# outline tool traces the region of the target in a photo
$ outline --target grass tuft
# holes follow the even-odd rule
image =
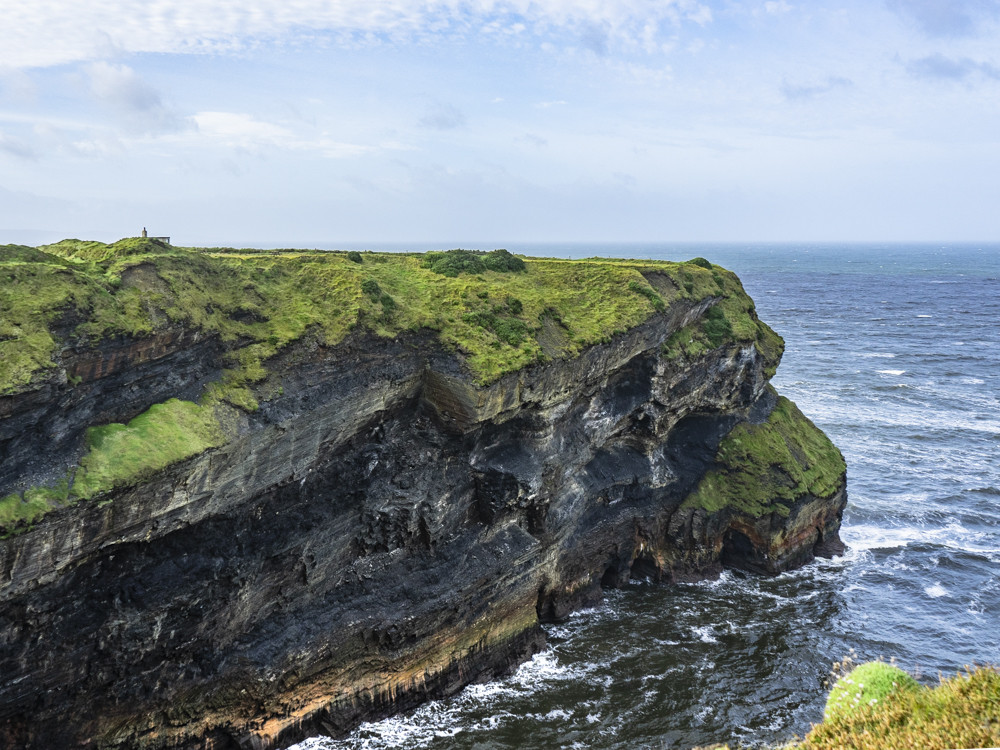
[[[15,530],[25,528],[52,509],[55,505],[39,491],[30,491],[23,495],[19,493],[13,493],[0,499],[0,538],[7,536]]]
[[[879,661],[859,665],[837,679],[828,696],[824,714],[825,720],[832,720],[857,711],[863,707],[876,704],[895,691],[916,689],[920,686],[910,675],[894,665]]]
[[[652,303],[654,310],[659,312],[666,309],[666,305],[658,293],[650,286],[646,283],[641,283],[635,280],[631,280],[628,284],[629,290],[645,297]]]

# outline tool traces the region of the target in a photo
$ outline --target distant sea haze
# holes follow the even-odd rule
[[[1000,663],[1000,460],[1000,245],[864,245],[556,244],[509,245],[511,252],[562,257],[616,256],[686,260],[700,255],[737,272],[757,305],[759,315],[786,339],[786,352],[774,384],[830,435],[847,457],[850,501],[842,529],[847,555],[771,579],[726,572],[718,581],[670,587],[641,582],[608,593],[603,604],[547,629],[550,648],[503,681],[469,687],[453,699],[431,703],[410,714],[363,726],[345,740],[314,739],[297,746],[302,749],[365,748],[684,748],[721,742],[737,745],[774,744],[804,733],[821,718],[830,666],[854,649],[858,659],[891,658],[929,682],[971,664]]]

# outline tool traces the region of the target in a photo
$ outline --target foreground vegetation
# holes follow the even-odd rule
[[[895,668],[883,664],[874,670],[864,664],[840,679],[851,684],[841,686],[850,695],[861,697],[848,708],[841,704],[839,709],[829,710],[823,723],[813,728],[803,741],[794,747],[800,750],[837,750],[841,748],[854,748],[858,750],[878,750],[950,748],[988,748],[1000,746],[1000,674],[993,667],[982,667],[941,680],[936,687],[921,687],[903,672],[901,676],[890,671]],[[890,677],[890,689],[883,688],[881,695],[869,697],[863,692],[875,686],[864,684],[866,667],[871,680]]]
[[[1000,675],[994,667],[978,667],[948,678],[941,678],[936,686],[922,686],[902,670],[883,662],[870,662],[856,667],[841,675],[831,690],[823,722],[814,726],[804,739],[781,746],[780,750],[942,750],[948,748],[1000,748]],[[728,745],[714,750],[730,750]]]
[[[534,363],[575,356],[587,347],[607,341],[678,302],[702,303],[709,311],[664,347],[664,357],[687,359],[731,341],[757,347],[776,362],[783,342],[758,318],[736,275],[701,259],[685,262],[591,259],[580,261],[520,258],[502,249],[487,253],[459,250],[423,254],[286,250],[270,251],[174,247],[153,239],[130,238],[111,244],[70,239],[40,248],[0,246],[0,398],[28,391],[61,373],[59,359],[64,345],[90,347],[110,338],[142,338],[171,327],[193,328],[220,339],[228,353],[222,378],[208,387],[198,404],[173,400],[154,406],[127,424],[91,426],[83,460],[56,483],[0,498],[0,531],[28,524],[53,507],[92,497],[120,484],[140,481],[161,468],[226,442],[226,410],[252,411],[281,389],[269,380],[269,361],[284,348],[305,337],[332,347],[353,331],[386,338],[406,332],[428,331],[459,356],[473,381],[482,386]]]

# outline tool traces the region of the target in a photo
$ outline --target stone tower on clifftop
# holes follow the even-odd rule
[[[150,239],[158,240],[166,244],[171,244],[171,238],[168,236],[155,236]],[[143,227],[141,235],[142,238],[149,238],[147,232],[147,228]]]

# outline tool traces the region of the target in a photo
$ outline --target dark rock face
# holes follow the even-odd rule
[[[222,370],[222,348],[216,339],[182,328],[167,328],[144,340],[117,339],[103,342],[99,348],[65,351],[61,357],[63,368],[36,391],[0,398],[0,497],[26,483],[59,473],[79,458],[84,430],[90,425],[128,421],[154,404],[172,397],[195,400],[207,382],[218,379]]]
[[[716,574],[725,564],[771,574],[836,552],[845,495],[798,498],[788,516],[747,517],[729,508],[713,513],[681,504],[710,465],[720,440],[740,421],[763,422],[774,406],[762,356],[751,346],[725,345],[690,363],[660,357],[661,343],[699,310],[673,310],[571,360],[539,365],[478,389],[464,379],[456,360],[423,334],[393,341],[358,336],[330,350],[306,342],[270,365],[281,376],[282,394],[244,417],[238,439],[165,470],[141,486],[116,490],[108,502],[85,503],[46,515],[32,530],[0,542],[0,747],[281,748],[312,734],[343,732],[363,720],[399,711],[508,671],[544,645],[539,622],[557,620],[634,576],[683,581]],[[58,382],[1,407],[6,482],[30,465],[68,452],[92,415],[117,419],[143,407],[127,394],[118,404],[111,394],[141,381],[149,403],[194,391],[219,368],[216,344],[179,335],[171,345],[129,344],[123,359],[108,361],[108,351],[74,359],[88,391],[70,400]],[[57,412],[65,422],[55,443],[17,437]],[[156,374],[170,361],[172,382]]]

